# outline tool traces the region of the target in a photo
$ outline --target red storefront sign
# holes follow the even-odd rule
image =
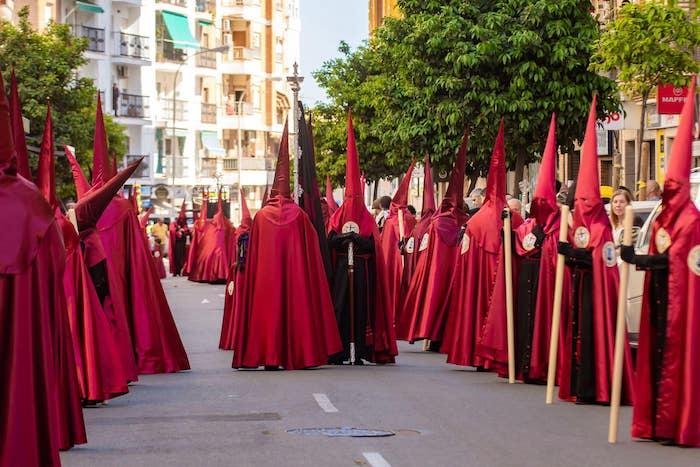
[[[684,86],[682,87],[677,87],[673,85],[659,85],[657,95],[657,114],[680,114],[688,94],[688,88]]]

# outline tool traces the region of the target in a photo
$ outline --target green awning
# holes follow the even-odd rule
[[[208,27],[213,25],[213,22],[209,20],[203,19],[199,19],[198,22],[202,27]]]
[[[198,49],[200,48],[200,44],[194,37],[189,29],[188,18],[183,15],[167,11],[162,11],[163,19],[174,48],[179,49],[193,48]]]
[[[175,129],[174,133],[176,137],[181,138],[185,138],[189,135],[187,134],[189,133],[187,129],[175,128]],[[168,137],[172,137],[173,135],[173,129],[170,127],[165,129],[165,136]]]
[[[98,5],[93,4],[88,2],[80,1],[76,1],[76,8],[79,10],[87,12],[96,13],[104,13],[104,12],[103,8]]]
[[[216,132],[210,131],[201,131],[201,140],[202,144],[207,151],[212,155],[217,156],[224,156],[226,152],[224,148],[222,148],[220,143]]]

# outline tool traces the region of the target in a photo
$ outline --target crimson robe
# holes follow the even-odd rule
[[[132,340],[140,374],[165,373],[189,369],[189,362],[169,307],[146,241],[135,214],[128,201],[119,197],[115,197],[100,218],[98,225],[99,234],[105,249],[108,253],[108,271],[110,291],[114,302],[120,304],[128,319]]]
[[[0,466],[28,465],[60,465],[58,450],[87,442],[79,397],[78,387],[62,282],[65,265],[65,251],[59,230],[49,206],[33,184],[21,177],[0,173],[0,203],[7,218],[12,220],[12,228],[0,231],[0,243],[6,247],[0,248],[0,354],[4,355],[0,363],[0,407],[3,417],[0,421]]]
[[[212,221],[207,223],[199,232],[196,247],[199,251],[193,257],[193,261],[190,265],[188,280],[196,282],[223,283],[227,280],[229,266],[234,255],[233,246],[235,230],[220,211],[214,217]]]
[[[333,306],[320,254],[316,233],[307,215],[287,197],[273,196],[254,218],[250,238],[250,251],[246,259],[246,281],[238,286],[243,288],[240,307],[240,335],[236,338],[233,360],[233,368],[256,368],[260,366],[282,367],[289,370],[325,365],[329,356],[340,351],[342,347],[333,311]]]
[[[408,238],[416,224],[416,219],[405,207],[393,206],[385,222],[380,236],[381,244],[381,250],[384,256],[388,283],[388,295],[391,300],[390,308],[392,311],[391,321],[393,324],[395,311],[402,301],[400,296],[401,284],[404,266],[401,252],[399,244],[400,237],[398,209],[403,210],[404,236]]]

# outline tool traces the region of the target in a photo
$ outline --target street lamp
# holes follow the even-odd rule
[[[177,81],[181,68],[187,61],[182,61],[178,66],[173,81],[173,86],[172,91],[173,95],[172,102],[172,136],[173,140],[171,172],[172,186],[173,193],[172,202],[172,207],[174,213],[175,211],[174,199],[175,179],[175,164],[179,145],[176,136],[176,91]],[[206,52],[221,53],[226,53],[229,49],[228,44],[213,48],[203,48],[192,54],[188,58],[196,56]]]

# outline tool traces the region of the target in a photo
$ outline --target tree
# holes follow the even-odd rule
[[[336,184],[344,183],[345,158],[347,131],[347,112],[352,112],[357,141],[361,169],[370,182],[399,175],[407,166],[404,161],[392,159],[375,124],[378,120],[375,96],[372,89],[373,77],[381,74],[381,67],[375,61],[375,54],[365,44],[352,52],[346,43],[342,42],[339,47],[340,57],[326,62],[313,74],[319,85],[325,89],[331,100],[331,104],[319,104],[313,109],[315,140],[318,147],[317,163],[321,176],[330,175]]]
[[[689,74],[696,73],[700,68],[694,58],[694,51],[700,44],[700,25],[697,21],[697,15],[692,17],[673,2],[669,4],[653,1],[649,1],[639,4],[627,4],[622,6],[617,17],[609,26],[607,31],[601,35],[591,65],[592,69],[605,72],[617,72],[617,78],[623,91],[631,97],[641,99],[640,130],[636,141],[637,169],[639,176],[640,199],[646,199],[647,170],[643,170],[643,162],[641,150],[646,118],[647,101],[654,89],[660,84],[682,85],[686,83]]]
[[[54,135],[57,146],[68,144],[75,147],[77,155],[84,169],[88,167],[92,157],[92,144],[97,90],[91,78],[78,78],[77,70],[87,62],[84,56],[87,46],[87,40],[73,36],[68,25],[51,23],[41,32],[34,30],[28,20],[28,10],[25,6],[18,14],[19,21],[16,26],[8,22],[0,22],[0,68],[5,82],[9,83],[11,68],[16,70],[24,117],[29,119],[31,132],[28,138],[38,146],[42,136],[47,103],[53,105]],[[104,117],[109,140],[110,151],[120,156],[126,151],[126,138],[123,128],[108,116]],[[57,163],[56,168],[57,195],[61,198],[74,195],[74,189],[68,163]],[[34,159],[33,166],[37,167]]]
[[[385,109],[382,134],[397,147],[410,145],[413,152],[431,153],[438,167],[445,168],[450,165],[461,134],[466,126],[470,132],[470,171],[485,172],[500,117],[505,119],[509,167],[516,171],[516,180],[521,180],[524,166],[535,160],[544,145],[551,112],[557,112],[559,142],[563,151],[571,152],[582,136],[591,95],[598,93],[601,113],[616,109],[617,102],[614,82],[589,70],[590,59],[599,31],[597,23],[590,13],[590,2],[586,0],[477,0],[466,2],[459,0],[399,0],[404,19],[386,21],[371,44],[381,56],[377,61],[389,65],[383,91],[377,93],[383,101],[379,106]]]

